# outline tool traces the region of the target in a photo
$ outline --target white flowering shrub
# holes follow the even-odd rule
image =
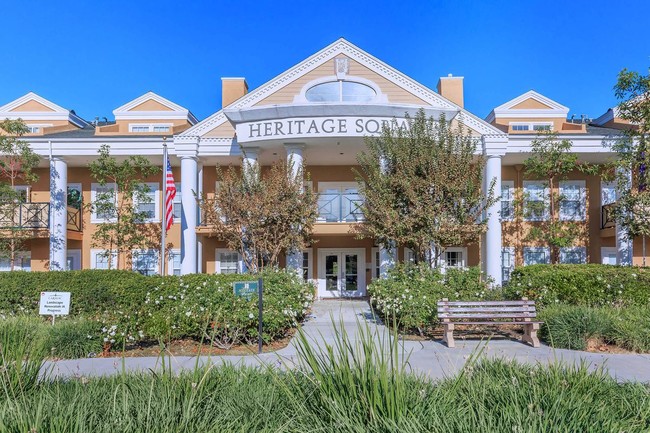
[[[561,265],[534,265],[516,268],[512,273],[510,280],[504,291],[506,296],[511,299],[518,299],[525,297],[535,300],[539,309],[547,305],[560,303],[576,305],[593,306],[626,306],[633,305],[646,306],[650,305],[650,270],[646,268],[617,266],[596,264],[575,265],[571,264]]]
[[[479,268],[459,269],[447,269],[444,274],[424,266],[400,265],[391,270],[387,278],[374,280],[368,289],[372,305],[385,320],[390,323],[394,320],[397,326],[406,330],[421,330],[437,325],[437,302],[445,297],[451,300],[480,300],[498,298],[500,293],[490,289],[485,277],[481,275]]]

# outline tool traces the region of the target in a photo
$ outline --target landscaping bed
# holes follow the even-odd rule
[[[294,273],[276,270],[269,270],[260,275],[213,275],[199,274],[180,277],[146,277],[130,271],[94,271],[46,272],[42,273],[18,272],[0,274],[0,287],[3,295],[0,299],[0,326],[14,326],[9,322],[19,320],[25,326],[34,327],[53,358],[79,358],[125,352],[138,353],[139,348],[159,347],[181,347],[180,341],[211,347],[211,351],[222,353],[234,348],[234,353],[246,352],[248,347],[258,343],[258,314],[257,299],[234,296],[232,285],[233,281],[252,281],[261,276],[264,280],[264,320],[263,341],[277,348],[283,344],[310,308],[314,291],[313,286],[304,282]],[[53,326],[37,316],[40,291],[69,291],[72,298],[70,316],[58,318]]]

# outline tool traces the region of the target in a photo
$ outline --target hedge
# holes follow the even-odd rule
[[[593,264],[579,265],[568,264],[566,265],[534,265],[516,268],[512,273],[510,280],[505,289],[505,295],[511,299],[519,299],[524,296],[536,301],[540,308],[553,303],[560,303],[589,306],[603,306],[607,305],[620,307],[634,305],[645,306],[650,305],[650,269],[646,268]]]
[[[443,275],[440,271],[423,266],[400,265],[390,271],[387,278],[373,281],[368,288],[371,302],[373,306],[384,319],[390,323],[393,319],[397,326],[406,330],[417,330],[421,333],[423,329],[434,326],[438,323],[437,316],[437,302],[443,298],[447,298],[451,300],[480,300],[500,298],[500,292],[489,289],[489,285],[482,276],[480,269],[475,267],[464,270],[460,269],[447,269]]]
[[[100,339],[108,346],[119,346],[144,340],[163,341],[185,338],[210,341],[221,347],[228,347],[234,344],[251,342],[257,339],[257,298],[248,300],[233,295],[232,285],[234,281],[255,281],[259,276],[249,274],[229,275],[196,274],[179,277],[144,276],[131,271],[105,270],[84,270],[60,272],[13,272],[0,274],[0,314],[6,315],[25,314],[36,315],[41,291],[71,291],[71,313],[67,320],[83,318],[100,324]],[[267,342],[282,337],[303,318],[313,298],[314,288],[294,273],[277,270],[266,270],[261,276],[264,280],[264,338]]]

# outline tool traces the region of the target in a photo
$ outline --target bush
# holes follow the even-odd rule
[[[445,274],[425,266],[399,265],[389,272],[388,278],[373,281],[368,290],[373,307],[389,322],[395,320],[399,327],[408,330],[421,329],[437,325],[437,302],[443,298],[447,298],[451,300],[478,300],[495,299],[500,297],[500,291],[489,289],[489,285],[482,276],[479,267],[470,268],[466,270],[456,269],[447,269]]]
[[[0,285],[4,294],[0,299],[0,310],[6,314],[37,313],[40,291],[71,291],[71,317],[76,320],[61,321],[61,327],[55,326],[51,344],[55,356],[87,356],[89,352],[98,352],[97,345],[120,346],[142,340],[166,341],[184,338],[202,339],[207,337],[219,346],[228,347],[234,344],[256,341],[258,333],[258,315],[257,298],[248,300],[234,296],[231,282],[257,280],[257,275],[220,275],[197,274],[184,276],[148,277],[129,271],[105,270],[85,270],[61,272],[22,272],[0,273]],[[268,342],[282,337],[303,318],[313,298],[314,288],[292,272],[277,270],[266,270],[261,276],[264,280],[264,340]],[[79,316],[87,320],[78,322]]]
[[[540,314],[540,319],[545,322],[541,328],[540,336],[554,347],[578,350],[585,350],[588,345],[588,340],[593,339],[605,342],[607,338],[611,334],[613,327],[613,313],[608,309],[566,305],[561,304],[548,306]]]
[[[650,308],[634,306],[618,310],[614,314],[612,329],[609,339],[617,345],[628,350],[639,352],[650,352]]]
[[[511,274],[511,278],[505,290],[506,296],[512,299],[518,299],[524,296],[536,301],[540,308],[553,303],[564,303],[574,305],[599,306],[624,306],[635,305],[646,306],[650,304],[650,269],[634,267],[627,267],[593,264],[586,265],[535,265],[516,268]]]
[[[56,321],[54,326],[48,326],[48,336],[46,340],[45,347],[50,351],[51,355],[57,358],[82,358],[97,354],[102,352],[101,326],[98,322],[82,319],[62,319]]]
[[[36,386],[46,352],[45,348],[46,328],[44,324],[39,318],[22,316],[18,317],[0,317],[0,395],[6,395],[11,398],[15,398],[17,394],[25,392]]]

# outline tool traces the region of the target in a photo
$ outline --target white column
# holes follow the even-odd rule
[[[243,155],[242,168],[246,174],[253,172],[258,168],[257,162],[258,158],[259,148],[255,147],[249,147],[243,149],[244,154]]]
[[[197,262],[197,240],[196,229],[199,210],[195,194],[198,192],[198,165],[197,158],[192,156],[181,156],[181,201],[182,205],[181,228],[182,245],[181,256],[181,275],[196,273],[198,269]]]
[[[493,193],[494,197],[498,199],[494,204],[487,209],[488,214],[487,219],[487,231],[485,235],[485,252],[484,256],[485,270],[488,276],[492,278],[495,285],[502,285],[502,268],[501,264],[502,248],[502,231],[500,213],[501,201],[500,203],[501,191],[501,156],[497,155],[488,155],[485,169],[484,178],[485,191],[487,191],[493,181],[495,182]]]
[[[287,152],[287,164],[289,165],[291,176],[295,178],[300,176],[302,178],[303,153],[304,145],[300,144],[284,144]],[[287,253],[286,262],[286,268],[293,270],[301,275],[303,253],[299,250],[295,250]]]
[[[50,264],[49,268],[53,271],[59,271],[66,270],[67,256],[67,163],[62,159],[54,156],[50,161],[50,243],[49,241],[50,252],[49,256]]]
[[[630,266],[633,264],[633,239],[630,239],[624,227],[617,223],[616,222],[615,236],[616,234],[617,265]],[[630,171],[626,169],[626,172],[619,172],[618,174],[626,177],[626,181],[629,185],[617,185],[616,194],[617,198],[622,196],[623,192],[622,190],[627,186],[631,185],[632,180]]]

